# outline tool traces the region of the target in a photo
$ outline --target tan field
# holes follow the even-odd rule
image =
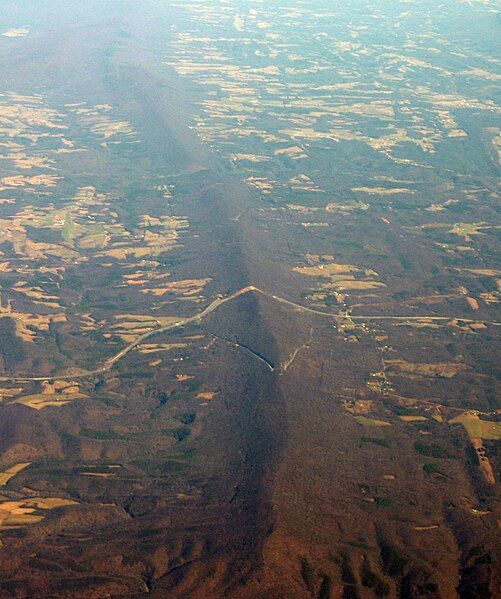
[[[271,158],[267,156],[263,156],[250,154],[242,154],[236,153],[238,154],[232,154],[231,157],[232,160],[241,161],[246,161],[250,162],[257,163],[267,162],[271,160]]]
[[[166,284],[162,288],[145,289],[141,290],[142,293],[155,295],[160,297],[168,293],[170,293],[186,297],[198,295],[202,292],[205,286],[210,283],[212,279],[208,278],[203,279],[191,279],[176,281]]]
[[[387,421],[376,419],[369,418],[365,416],[356,416],[355,419],[359,424],[370,427],[391,426],[391,423]]]
[[[16,335],[25,342],[34,342],[38,335],[39,334],[49,331],[50,323],[59,321],[60,322],[66,320],[66,314],[57,314],[45,316],[15,312],[4,312],[0,314],[0,318],[7,317],[14,319],[16,328]]]
[[[375,195],[387,195],[410,194],[416,194],[415,190],[413,190],[406,188],[394,188],[372,187],[357,187],[352,189],[353,192],[363,193]]]
[[[385,365],[386,369],[391,372],[396,374],[415,375],[429,377],[436,377],[451,378],[467,368],[464,364],[452,363],[412,363],[396,359],[398,360],[386,360]]]
[[[480,467],[488,483],[493,484],[496,482],[493,469],[489,459],[486,454],[485,449],[483,443],[483,439],[474,437],[472,437],[471,440],[472,445],[476,452],[479,461]]]
[[[335,282],[331,287],[341,290],[365,290],[381,288],[386,286],[385,284],[379,281],[366,281],[356,280],[342,279]],[[327,288],[326,286],[322,286],[323,288]]]
[[[198,393],[195,397],[196,399],[200,399],[211,400],[216,394],[216,392],[200,392],[202,393]]]
[[[22,392],[22,388],[1,388],[0,386],[0,402],[3,398],[8,397],[14,397]]]
[[[376,272],[371,269],[364,269],[354,265],[348,264],[339,264],[334,262],[333,256],[325,255],[305,254],[305,258],[308,264],[307,266],[298,266],[293,268],[294,272],[311,277],[320,277],[328,280],[320,284],[320,290],[325,292],[329,291],[334,293],[352,291],[377,290],[387,286],[381,281],[375,280],[378,276]]]
[[[80,393],[72,393],[50,394],[40,393],[42,394],[36,394],[24,396],[17,399],[12,403],[21,404],[36,410],[41,410],[47,407],[61,407],[69,403],[78,399],[88,399],[87,395]]]
[[[24,463],[19,463],[9,468],[3,472],[0,472],[0,486],[5,486],[11,478],[12,478],[17,474],[29,466],[32,462],[22,462]]]
[[[59,498],[30,498],[25,500],[15,501],[8,501],[0,502],[0,528],[17,528],[28,525],[36,524],[44,519],[44,515],[37,513],[41,510],[49,510],[62,507],[77,505],[77,502],[69,499]]]
[[[475,298],[467,296],[466,299],[469,305],[472,310],[476,311],[479,309],[479,305],[477,300]]]
[[[115,318],[121,322],[111,326],[115,333],[117,335],[127,342],[133,341],[135,339],[140,335],[150,331],[161,326],[168,326],[179,321],[179,317],[158,317],[154,318],[143,315],[117,315]]]
[[[148,354],[186,348],[189,345],[185,343],[165,343],[163,344],[144,344],[139,347],[139,352],[143,354]]]

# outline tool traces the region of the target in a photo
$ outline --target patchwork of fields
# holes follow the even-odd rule
[[[196,597],[204,598],[317,597],[421,599],[494,597],[499,581],[496,545],[499,518],[500,442],[499,368],[500,328],[499,207],[500,130],[498,37],[500,11],[491,0],[356,0],[350,3],[228,0],[148,0],[22,3],[6,0],[0,15],[0,550],[0,597]]]

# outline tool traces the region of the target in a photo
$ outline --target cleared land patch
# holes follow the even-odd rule
[[[41,512],[62,507],[77,505],[77,501],[61,498],[32,498],[16,501],[8,501],[0,502],[0,529],[12,529],[35,524],[43,520],[45,516]]]
[[[9,468],[3,472],[0,472],[0,486],[5,486],[11,478],[12,478],[17,474],[29,466],[32,462],[22,462],[24,463],[19,463]]]

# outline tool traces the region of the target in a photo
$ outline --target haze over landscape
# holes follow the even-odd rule
[[[123,598],[495,599],[499,595],[500,365],[500,168],[501,160],[499,3],[494,0],[253,0],[1,0],[0,15],[0,599]]]

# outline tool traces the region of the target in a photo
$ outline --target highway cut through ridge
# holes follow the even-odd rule
[[[116,364],[148,338],[192,323],[199,322],[224,304],[250,292],[256,292],[280,303],[291,306],[302,311],[331,318],[335,320],[375,320],[418,321],[437,321],[473,323],[479,320],[457,317],[435,316],[393,316],[334,314],[313,309],[269,293],[254,286],[246,286],[225,297],[219,297],[214,300],[201,312],[191,317],[183,318],[172,324],[159,327],[143,334],[129,344],[114,356],[108,359],[101,367],[78,374],[67,375],[35,376],[0,376],[0,381],[7,382],[62,380],[76,380],[93,377],[110,371]],[[491,322],[481,321],[494,326],[501,326],[500,322]],[[270,364],[267,365],[273,370]]]

